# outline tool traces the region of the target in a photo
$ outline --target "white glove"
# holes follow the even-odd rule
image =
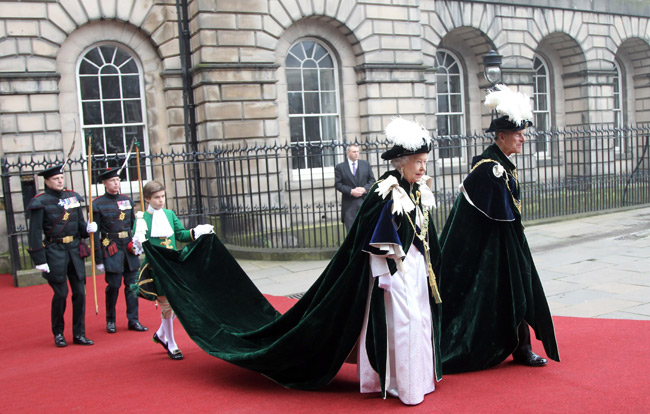
[[[37,265],[36,264],[35,269],[39,270],[45,273],[49,273],[50,271],[49,267],[47,263],[43,263],[45,264]]]
[[[144,212],[142,211],[137,211],[135,215],[136,219],[143,219],[144,215]]]
[[[146,240],[143,234],[138,233],[133,236],[132,240],[133,244],[133,248],[134,254],[139,256],[143,253],[142,242],[144,240]]]
[[[214,231],[214,226],[209,224],[200,224],[202,225],[197,225],[193,230],[195,239],[196,239],[205,234],[213,233]]]
[[[88,233],[94,233],[97,231],[98,227],[96,223],[94,222],[88,222],[87,225],[86,229]]]
[[[105,269],[105,268],[104,264],[98,264],[97,263],[96,268],[99,273],[104,273]]]
[[[144,215],[143,214],[142,212],[138,212],[137,214],[136,212],[136,220],[135,229],[134,233],[137,235],[138,234],[142,235],[141,242],[144,242],[146,239],[145,235],[148,229],[147,223],[146,222],[142,217],[138,217],[138,214]]]
[[[389,292],[390,292],[391,288],[391,282],[392,284],[391,276],[388,274],[384,274],[378,277],[379,282],[378,283],[380,288],[384,289],[384,291]]]

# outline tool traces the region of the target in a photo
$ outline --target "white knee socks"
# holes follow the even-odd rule
[[[173,317],[168,319],[161,319],[162,322],[159,331],[162,329],[164,333],[164,340],[167,342],[168,350],[172,353],[179,348],[175,342],[173,330]],[[159,336],[162,340],[163,338]]]

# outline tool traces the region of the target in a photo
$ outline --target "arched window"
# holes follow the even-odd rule
[[[92,135],[93,183],[97,174],[108,167],[118,168],[123,165],[126,154],[132,148],[132,156],[125,174],[125,184],[137,180],[135,149],[132,145],[135,139],[139,144],[140,153],[146,153],[148,148],[142,78],[140,66],[126,49],[113,44],[104,44],[93,47],[84,54],[78,65],[77,77],[82,128],[85,144],[84,153],[87,149],[87,136]]]
[[[462,154],[460,137],[465,135],[465,114],[463,77],[462,68],[457,58],[450,51],[440,50],[436,53],[437,68],[436,77],[437,120],[438,150],[437,159],[461,158]]]
[[[533,93],[534,107],[533,105],[534,124],[533,128],[537,133],[535,137],[534,148],[537,154],[542,157],[550,156],[550,144],[549,140],[550,136],[549,132],[551,128],[550,82],[548,66],[542,58],[535,56],[533,63],[533,79],[534,89]]]
[[[339,95],[337,64],[333,55],[324,44],[312,39],[302,39],[291,47],[285,60],[289,108],[290,134],[293,147],[292,154],[292,169],[309,169],[331,167],[335,165],[334,146],[326,146],[328,144],[339,141],[340,132]]]

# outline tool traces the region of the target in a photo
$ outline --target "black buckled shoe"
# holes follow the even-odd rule
[[[513,353],[513,361],[518,364],[533,367],[539,367],[544,366],[548,363],[546,359],[536,354],[531,351],[524,352],[519,352]]]
[[[184,357],[180,349],[177,349],[173,351],[174,352],[168,350],[168,356],[173,360],[182,360]]]
[[[153,342],[161,345],[166,351],[168,350],[168,346],[167,343],[163,342],[158,336],[157,333],[154,333],[153,338],[152,337]]]
[[[108,333],[115,333],[116,331],[116,326],[115,322],[111,321],[107,321],[106,325],[106,329]]]
[[[67,343],[63,335],[62,334],[58,334],[54,336],[54,341],[56,346],[59,347],[66,347],[67,345]]]
[[[82,335],[78,336],[75,336],[73,339],[73,343],[79,345],[86,345],[84,346],[94,345],[94,342],[91,340]]]
[[[135,322],[130,322],[128,325],[128,329],[141,332],[148,331],[148,328],[141,325],[139,321],[133,321]]]

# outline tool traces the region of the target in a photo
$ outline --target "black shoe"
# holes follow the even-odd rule
[[[128,325],[128,329],[131,330],[143,332],[144,331],[148,331],[148,328],[141,325],[139,321],[133,321],[135,322],[130,322]]]
[[[531,351],[526,351],[522,352],[517,352],[513,353],[513,361],[518,364],[534,367],[539,367],[544,366],[548,363],[546,359],[536,354]]]
[[[163,342],[158,336],[157,333],[154,333],[153,338],[153,342],[161,345],[166,351],[168,350],[168,346],[167,343]]]
[[[56,346],[59,347],[66,347],[67,345],[67,343],[63,335],[62,334],[58,334],[54,336],[54,341]]]
[[[176,349],[176,350],[172,352],[168,350],[168,356],[173,360],[182,360],[184,357],[180,349]]]
[[[110,321],[106,323],[106,329],[108,333],[115,333],[116,331],[116,326],[115,322],[112,322]]]
[[[80,345],[84,345],[88,346],[89,345],[93,345],[94,343],[93,341],[89,339],[82,335],[78,336],[75,336],[73,339],[73,343],[76,344]]]

